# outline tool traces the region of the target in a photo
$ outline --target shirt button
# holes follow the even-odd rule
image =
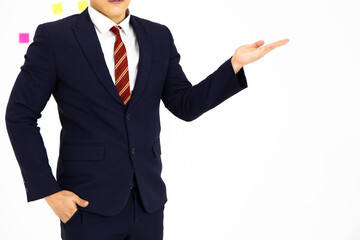
[[[136,152],[135,148],[131,148],[131,153],[133,156]]]
[[[126,117],[127,120],[130,120],[131,118],[131,114],[127,114]]]

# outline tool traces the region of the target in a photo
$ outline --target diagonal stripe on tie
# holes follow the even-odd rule
[[[118,74],[118,76],[122,74],[120,73],[123,73],[126,68],[128,67],[127,63],[123,61],[117,68],[116,70],[115,68],[115,74]]]
[[[117,45],[116,48],[114,52],[114,54],[115,56],[123,45],[122,41],[119,45],[118,43],[118,47]]]
[[[130,99],[130,95],[129,95],[124,102],[125,104],[126,105]]]
[[[128,67],[126,67],[126,69],[121,73],[123,74],[120,74],[116,80],[115,85],[117,85],[122,82],[120,81],[123,80],[124,77],[127,73],[128,75]]]
[[[120,96],[123,94],[127,87],[128,88],[129,87],[129,83],[127,83],[124,87],[119,93]]]
[[[126,83],[130,81],[125,82],[127,81],[122,81],[122,82],[116,85],[116,88],[118,91],[119,94],[124,87],[125,86],[128,84]]]
[[[120,97],[123,101],[125,105],[126,107],[131,97],[130,91],[129,74],[128,69],[128,65],[127,54],[125,46],[122,40],[120,35],[120,31],[121,27],[117,26],[113,26],[110,30],[116,37],[116,39],[114,45],[114,58],[115,82],[115,86],[118,92]]]
[[[125,58],[126,56],[127,58],[127,56],[126,52],[115,66],[115,72],[116,70],[120,65]]]

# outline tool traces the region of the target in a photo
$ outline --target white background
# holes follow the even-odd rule
[[[235,239],[258,240],[268,239],[285,240],[360,240],[360,94],[360,46],[360,2],[356,0],[305,0],[301,1],[279,0],[205,1],[133,0],[130,6],[131,14],[165,24],[171,29],[178,49],[182,57],[181,64],[190,81],[195,85],[231,57],[236,47],[263,39],[265,44],[288,37],[291,41],[285,46],[275,50],[259,61],[244,67],[249,87],[193,122],[187,123],[175,118],[161,103],[163,177],[167,185],[169,200],[165,207],[164,240],[202,240]],[[41,0],[32,1],[0,1],[0,67],[1,71],[0,120],[1,153],[0,168],[0,239],[39,240],[60,239],[60,221],[43,199],[27,204],[22,178],[7,135],[4,119],[5,107],[28,45],[18,43],[18,32],[30,32],[31,40],[37,24],[58,19],[78,12],[76,0],[61,0],[65,13],[54,16],[50,6],[58,1]],[[60,126],[55,103],[51,98],[39,123],[54,173],[58,152]]]

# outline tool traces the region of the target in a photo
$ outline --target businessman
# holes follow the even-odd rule
[[[53,22],[39,25],[25,56],[25,61],[17,78],[10,96],[6,112],[6,122],[9,135],[23,177],[28,202],[44,198],[59,219],[62,240],[161,240],[163,236],[163,217],[164,205],[167,201],[165,185],[161,178],[162,165],[161,159],[159,105],[161,100],[169,111],[181,119],[190,122],[248,86],[243,66],[261,58],[274,49],[287,43],[286,39],[263,46],[263,40],[237,48],[233,55],[208,77],[194,86],[188,81],[179,64],[180,56],[176,49],[172,35],[166,26],[131,15],[128,7],[131,0],[90,0],[90,6],[84,12]],[[45,106],[51,95],[56,99],[61,125],[60,144],[56,178],[52,174],[45,148],[37,123]]]

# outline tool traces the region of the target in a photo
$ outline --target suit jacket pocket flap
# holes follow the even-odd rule
[[[60,156],[63,160],[72,161],[92,161],[103,160],[104,156],[104,146],[98,145],[63,145],[60,152]]]

